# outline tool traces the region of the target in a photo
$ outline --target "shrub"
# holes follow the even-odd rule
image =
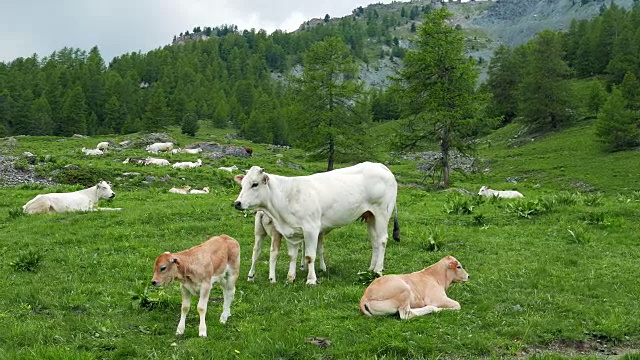
[[[427,239],[422,242],[422,247],[427,251],[437,251],[443,248],[445,244],[444,243],[441,235],[443,230],[439,227],[434,227],[430,229]]]
[[[610,224],[606,221],[606,214],[603,212],[590,212],[581,216],[581,218],[586,224],[593,225],[606,225]]]
[[[544,198],[542,199],[536,199],[532,200],[518,199],[511,202],[507,203],[506,208],[506,212],[514,214],[518,216],[526,218],[530,218],[535,215],[550,212],[553,208],[555,203],[552,199]]]
[[[562,192],[554,196],[554,202],[558,205],[575,205],[577,204],[579,199],[579,195],[570,193],[568,192]]]

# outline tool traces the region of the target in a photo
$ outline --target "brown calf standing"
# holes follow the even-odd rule
[[[369,316],[399,314],[401,319],[408,319],[416,316],[420,316],[445,309],[460,310],[460,304],[446,295],[447,288],[454,282],[464,282],[468,281],[468,275],[459,262],[453,256],[446,256],[436,263],[422,270],[408,274],[392,275],[385,275],[374,280],[365,291],[360,302],[360,308],[363,313]]]
[[[181,314],[176,334],[180,335],[184,333],[186,316],[189,310],[192,296],[199,295],[197,310],[200,316],[199,336],[206,337],[207,331],[205,319],[210,291],[213,284],[219,281],[223,292],[223,311],[220,317],[220,322],[224,324],[230,315],[230,308],[235,292],[235,283],[239,274],[240,256],[240,250],[238,242],[225,234],[212,237],[205,242],[182,252],[174,253],[167,252],[161,255],[156,259],[152,284],[157,287],[168,284],[177,279],[181,284],[180,288],[182,296]]]

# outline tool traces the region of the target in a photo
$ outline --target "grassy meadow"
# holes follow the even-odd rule
[[[121,163],[126,157],[147,156],[143,149],[125,149],[99,157],[84,156],[79,149],[94,146],[100,141],[120,141],[138,138],[139,134],[82,139],[42,137],[17,137],[17,147],[0,146],[3,155],[19,155],[26,150],[38,155],[38,168],[45,173],[75,163],[81,170],[58,170],[55,177],[84,184],[55,186],[27,185],[0,188],[0,269],[0,359],[473,359],[477,358],[588,359],[607,358],[640,359],[640,316],[639,295],[640,251],[640,152],[634,151],[610,154],[601,152],[588,122],[560,133],[524,140],[516,123],[488,136],[479,148],[480,172],[472,174],[453,173],[453,188],[477,192],[482,185],[501,190],[514,189],[526,195],[522,200],[485,199],[451,190],[437,192],[421,184],[415,162],[383,154],[376,160],[387,163],[399,181],[398,203],[402,242],[388,241],[384,273],[405,273],[419,270],[450,254],[458,258],[471,276],[467,284],[454,284],[447,293],[463,307],[401,322],[397,317],[366,318],[358,309],[358,302],[371,277],[366,272],[372,254],[364,224],[356,223],[329,233],[325,242],[328,272],[319,272],[319,285],[305,286],[306,272],[299,272],[296,282],[285,283],[288,258],[283,245],[277,268],[278,284],[267,282],[268,244],[264,244],[255,282],[246,282],[253,242],[253,214],[234,210],[232,204],[240,190],[230,174],[215,169],[236,164],[241,170],[257,164],[278,175],[303,175],[324,170],[325,163],[307,161],[301,150],[271,151],[264,145],[233,141],[254,148],[253,159],[204,159],[202,168],[183,170]],[[184,336],[174,336],[180,312],[180,294],[177,282],[160,290],[150,287],[154,258],[165,251],[181,251],[222,232],[231,235],[241,243],[241,274],[227,325],[218,322],[222,304],[220,287],[213,288],[207,316],[208,339],[198,338],[198,316],[193,299]],[[111,181],[117,198],[99,204],[124,210],[25,216],[19,208],[38,193],[79,190],[97,177]],[[223,132],[203,129],[196,138],[185,138],[176,128],[169,132],[183,146],[198,141],[228,143]],[[166,192],[171,186],[211,187],[211,194],[186,196]],[[167,157],[171,162],[197,159],[198,155],[181,154]],[[288,162],[303,165],[300,170],[286,166]],[[281,153],[284,167],[275,165]]]

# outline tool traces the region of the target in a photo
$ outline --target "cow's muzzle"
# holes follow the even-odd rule
[[[114,193],[113,192],[109,198],[111,199],[116,197],[116,194]]]
[[[235,201],[234,204],[235,209],[239,210],[243,210],[242,205],[240,201]]]
[[[152,280],[151,283],[153,286],[158,286],[160,285],[158,281],[154,280]]]

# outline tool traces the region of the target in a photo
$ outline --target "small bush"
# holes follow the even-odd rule
[[[473,215],[473,224],[478,226],[482,226],[486,224],[485,218],[483,214],[477,214]]]
[[[449,197],[448,201],[443,205],[444,210],[447,214],[466,215],[471,214],[474,207],[471,203],[470,199],[461,196],[456,194],[456,195]]]
[[[380,275],[372,271],[361,271],[357,273],[358,277],[357,283],[363,285],[368,285],[374,280],[379,277],[380,277]]]
[[[15,260],[10,262],[9,264],[14,271],[35,272],[39,266],[42,260],[42,256],[39,252],[32,250],[21,252]]]
[[[586,206],[596,206],[602,204],[603,200],[603,195],[600,193],[588,193],[581,195],[580,199],[582,204]]]

